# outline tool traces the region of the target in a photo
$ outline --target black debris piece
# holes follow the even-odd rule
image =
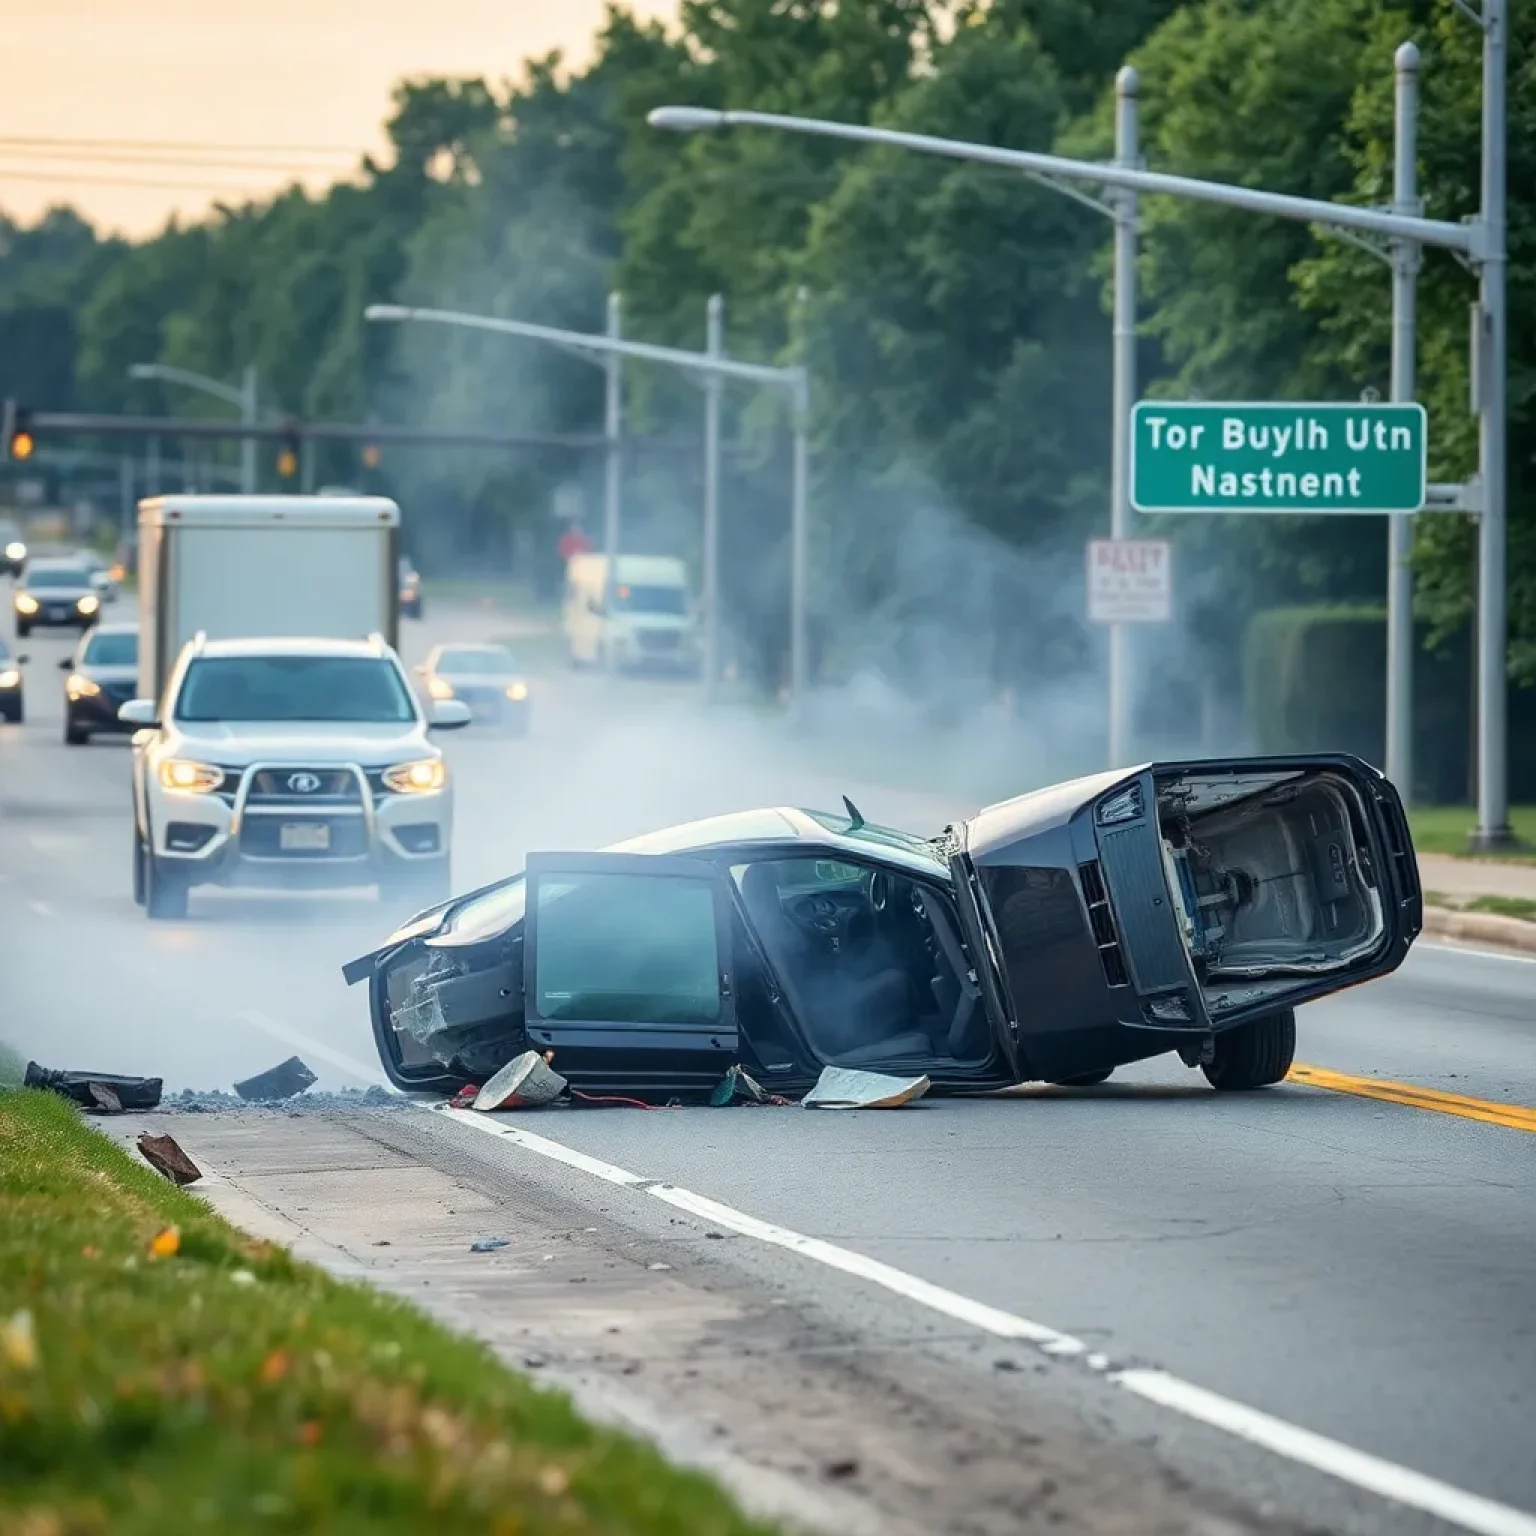
[[[138,1137],[137,1148],[146,1161],[166,1178],[181,1186],[197,1182],[202,1176],[201,1172],[170,1135],[153,1135],[145,1131]]]
[[[164,1081],[159,1078],[135,1077],[104,1073],[47,1069],[32,1060],[25,1070],[24,1087],[54,1091],[89,1109],[103,1109],[100,1090],[110,1090],[120,1110],[145,1110],[159,1107]]]
[[[295,1056],[273,1068],[233,1085],[236,1093],[246,1102],[281,1101],[297,1096],[317,1081],[317,1077],[299,1057]]]
[[[857,1476],[859,1471],[859,1461],[855,1458],[850,1457],[828,1461],[823,1468],[824,1475],[830,1480],[843,1480]]]
[[[470,1252],[488,1252],[509,1246],[510,1240],[503,1237],[489,1237],[476,1240],[470,1246]]]
[[[742,1102],[784,1106],[788,1101],[778,1095],[768,1093],[740,1064],[732,1066],[712,1092],[709,1102],[712,1107],[724,1107],[736,1102]]]

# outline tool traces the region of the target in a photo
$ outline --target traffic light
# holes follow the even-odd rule
[[[364,466],[369,469],[377,469],[381,461],[381,450],[378,443],[370,441],[363,446],[361,453],[361,459]]]
[[[279,475],[285,479],[291,479],[297,472],[299,467],[300,437],[296,427],[290,426],[285,428],[281,437],[276,466]]]
[[[32,426],[32,410],[7,400],[4,409],[4,420],[3,433],[8,458],[14,461],[25,461],[31,458],[36,448],[36,441]]]

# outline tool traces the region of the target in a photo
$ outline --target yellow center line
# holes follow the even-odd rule
[[[1499,1103],[1388,1080],[1360,1077],[1298,1062],[1292,1067],[1287,1080],[1326,1090],[1370,1098],[1528,1132],[1536,1133],[1536,1107]]]

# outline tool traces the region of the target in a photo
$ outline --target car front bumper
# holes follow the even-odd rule
[[[16,625],[31,628],[53,627],[86,629],[95,624],[100,618],[100,607],[88,613],[82,614],[74,603],[64,604],[41,602],[37,611],[29,614],[15,609]]]
[[[359,787],[353,799],[306,803],[289,799],[277,805],[252,794],[256,774],[270,770],[293,771],[289,764],[255,764],[226,779],[234,788],[206,794],[183,793],[155,785],[150,788],[150,838],[153,854],[188,883],[320,888],[336,888],[381,883],[419,870],[423,875],[446,864],[450,850],[453,813],[453,788],[405,795],[379,789],[375,776],[352,764],[344,770]]]
[[[135,695],[131,692],[116,697],[104,688],[96,695],[65,696],[66,717],[70,724],[87,728],[93,732],[132,734],[136,727],[124,724],[118,717],[120,707]]]

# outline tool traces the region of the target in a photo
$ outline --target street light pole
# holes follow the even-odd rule
[[[610,350],[604,359],[605,377],[605,433],[607,440],[605,467],[604,528],[604,551],[607,562],[607,581],[610,591],[616,578],[616,566],[620,545],[622,452],[622,383],[620,354]],[[622,327],[621,298],[617,292],[611,292],[607,299],[606,334],[610,340],[620,340]]]
[[[722,380],[718,373],[710,373],[705,380],[703,552],[702,602],[704,623],[702,667],[705,700],[712,703],[718,694],[720,647],[719,540],[720,421]],[[723,297],[717,293],[709,298],[707,306],[706,355],[714,360],[723,356]]]
[[[1414,536],[1414,515],[1400,514],[1389,517],[1388,610],[1386,702],[1386,771],[1406,805],[1411,802],[1413,771],[1414,582],[1411,561]],[[1393,240],[1390,254],[1392,298],[1390,396],[1393,402],[1412,402],[1415,392],[1416,350],[1416,281],[1421,259],[1420,246],[1408,238]],[[1401,44],[1395,55],[1394,210],[1411,216],[1419,213],[1416,160],[1417,144],[1419,49],[1411,41]]]
[[[794,708],[799,711],[805,700],[808,675],[807,613],[808,479],[810,406],[808,372],[802,367],[795,369],[791,393],[791,409],[793,417],[790,607],[790,690]]]
[[[1136,347],[1138,198],[1134,190],[1122,189],[1114,194],[1114,277],[1112,339],[1112,396],[1111,537],[1118,541],[1130,536],[1129,476],[1130,420],[1137,389]],[[1123,622],[1114,622],[1109,629],[1109,763],[1118,767],[1129,761],[1132,705],[1130,630]],[[1125,65],[1116,76],[1116,164],[1130,168],[1139,167],[1138,104],[1139,79],[1134,68]]]
[[[259,404],[257,374],[254,365],[247,365],[243,371],[242,392],[242,419],[246,424],[255,425],[259,420]],[[257,487],[257,443],[255,437],[247,437],[241,443],[241,492],[248,495],[255,494]]]
[[[1482,482],[1478,591],[1478,822],[1472,841],[1478,848],[1496,848],[1511,841],[1507,792],[1507,552],[1506,497],[1507,492],[1506,129],[1507,0],[1483,0],[1481,23],[1484,32],[1483,77],[1481,220],[1487,242],[1479,267],[1478,346],[1474,366],[1479,406],[1479,453]]]

